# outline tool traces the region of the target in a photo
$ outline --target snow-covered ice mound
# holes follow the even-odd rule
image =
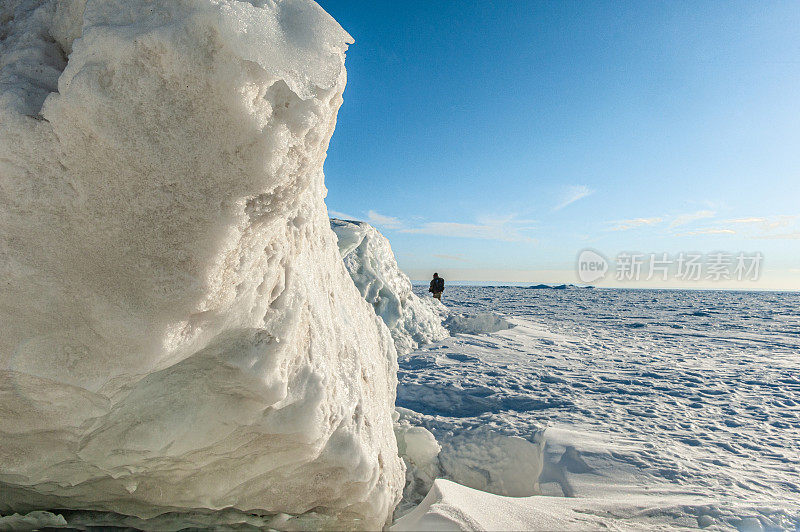
[[[106,510],[146,517],[167,511],[226,508],[298,515],[311,511],[335,525],[381,528],[398,500],[404,479],[391,420],[396,385],[396,354],[389,331],[360,296],[343,265],[325,208],[322,166],[345,84],[344,53],[351,37],[315,3],[305,0],[251,3],[231,0],[111,1],[10,1],[2,3],[0,65],[0,329],[0,512],[66,508]]]
[[[420,502],[429,491],[435,480],[443,475],[439,458],[441,447],[432,433],[424,427],[412,424],[402,412],[412,412],[401,408],[397,413],[394,429],[398,444],[398,451],[406,466],[406,484],[404,490],[403,499],[397,510],[399,514],[404,513]]]
[[[526,439],[516,434],[512,427],[508,427],[488,417],[469,420],[449,420],[443,417],[427,416],[402,407],[397,407],[395,430],[400,454],[406,464],[406,483],[403,500],[397,509],[396,516],[404,515],[428,494],[437,478],[445,478],[467,487],[500,495],[517,496],[527,496],[540,493],[538,480],[543,468],[544,438],[542,431],[532,431]],[[439,442],[429,428],[442,437]]]
[[[406,353],[424,344],[440,340],[449,335],[442,325],[442,316],[446,311],[441,303],[430,298],[421,298],[413,293],[411,281],[399,268],[388,240],[372,226],[364,222],[330,219],[331,226],[338,238],[339,249],[347,269],[364,299],[370,303],[389,328],[399,353]]]
[[[467,313],[451,313],[444,322],[445,327],[453,334],[487,334],[509,329],[514,326],[497,313],[483,311],[471,314]]]
[[[442,441],[442,450],[440,454],[442,469],[447,472],[447,476],[461,484],[483,491],[510,496],[527,496],[539,493],[538,480],[542,470],[544,441],[533,443],[518,436],[507,435],[484,426],[479,426],[456,433]]]

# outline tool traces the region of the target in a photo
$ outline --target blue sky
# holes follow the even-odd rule
[[[323,1],[319,2],[356,39],[347,56],[348,84],[325,166],[329,211],[372,222],[390,239],[401,267],[415,279],[425,279],[435,269],[451,280],[575,282],[575,259],[583,248],[592,248],[612,259],[622,252],[761,252],[764,258],[760,281],[746,287],[800,288],[800,2],[546,2],[509,0],[500,2],[382,2]]]

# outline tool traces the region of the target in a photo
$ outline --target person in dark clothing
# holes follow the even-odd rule
[[[444,279],[437,274],[439,273],[434,273],[433,278],[430,284],[429,291],[432,293],[433,297],[441,301],[441,296],[444,289]]]

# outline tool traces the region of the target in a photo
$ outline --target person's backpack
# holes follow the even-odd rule
[[[444,279],[440,277],[433,280],[433,284],[434,292],[443,292],[444,288]]]

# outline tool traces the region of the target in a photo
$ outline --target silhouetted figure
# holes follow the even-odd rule
[[[430,284],[429,291],[432,293],[433,297],[441,301],[441,296],[443,292],[444,288],[444,278],[439,277],[438,273],[434,273],[433,278]]]

